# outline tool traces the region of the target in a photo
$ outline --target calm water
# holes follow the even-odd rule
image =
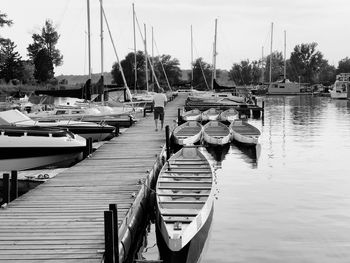
[[[214,217],[207,249],[201,262],[222,262],[277,263],[325,262],[329,263],[350,262],[350,101],[334,101],[329,98],[303,96],[289,97],[265,97],[265,116],[264,123],[260,120],[249,120],[263,132],[257,152],[232,145],[221,162],[217,162],[217,199],[215,203]],[[151,233],[148,242],[149,247],[154,246],[155,240]],[[156,247],[148,248],[149,255],[156,255]]]

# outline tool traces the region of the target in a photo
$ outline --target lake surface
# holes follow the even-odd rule
[[[265,102],[265,120],[248,120],[262,131],[260,143],[256,151],[232,144],[225,155],[217,163],[217,186],[213,220],[207,249],[202,258],[202,262],[209,263],[237,262],[262,263],[302,263],[324,263],[350,263],[350,101],[338,101],[323,97],[301,96],[288,96],[284,97],[269,97],[263,98]],[[152,224],[148,240],[146,258],[158,258]]]

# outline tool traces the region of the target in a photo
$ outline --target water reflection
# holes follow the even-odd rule
[[[328,98],[307,96],[290,96],[286,97],[266,97],[265,102],[265,123],[254,123],[262,132],[260,139],[260,155],[257,159],[259,165],[251,165],[255,161],[251,152],[246,152],[235,145],[232,145],[222,164],[217,176],[219,193],[212,228],[212,234],[208,250],[202,262],[245,262],[250,263],[293,262],[349,262],[350,254],[348,247],[350,240],[350,229],[348,225],[350,212],[350,182],[348,160],[350,153],[350,101],[335,101]]]

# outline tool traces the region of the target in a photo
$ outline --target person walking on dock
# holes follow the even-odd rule
[[[164,119],[164,109],[167,101],[167,97],[166,96],[164,93],[160,93],[160,90],[158,89],[154,90],[157,92],[153,97],[154,111],[155,129],[155,131],[158,131],[158,118],[160,119],[161,125],[161,129],[163,129]]]

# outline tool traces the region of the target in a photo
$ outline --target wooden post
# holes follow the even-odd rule
[[[113,212],[114,234],[114,248],[115,262],[118,263],[119,263],[119,245],[118,232],[119,228],[118,223],[118,216],[117,212],[118,212],[116,204],[109,204],[109,211],[111,211]]]
[[[10,193],[11,201],[15,200],[18,196],[18,172],[16,171],[11,171],[11,182]]]
[[[91,154],[92,152],[92,138],[90,137],[88,138],[86,138],[86,145],[85,150],[83,154],[84,159],[85,158]]]
[[[177,120],[178,118],[177,124],[180,125],[181,123],[181,110],[182,109],[178,108],[178,116]]]
[[[170,157],[170,130],[169,125],[166,125],[165,129],[166,143],[166,159],[167,161]]]
[[[3,203],[9,203],[10,201],[10,175],[8,173],[4,173],[3,176]]]
[[[146,107],[144,107],[143,110],[143,117],[146,117]]]
[[[129,116],[129,127],[131,127],[133,123],[133,119],[132,116]]]
[[[104,211],[104,224],[105,244],[105,263],[115,263],[114,252],[114,236],[113,238],[114,232],[113,213],[113,211]]]
[[[262,104],[262,119],[264,119],[264,105],[265,107],[264,103],[265,104],[263,99]]]

